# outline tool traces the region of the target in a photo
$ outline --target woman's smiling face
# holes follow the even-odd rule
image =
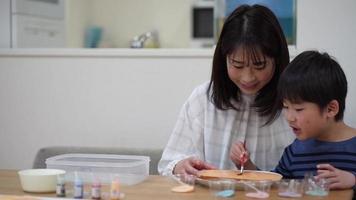
[[[251,94],[256,94],[272,79],[275,69],[274,59],[263,55],[260,51],[252,53],[252,55],[248,55],[246,50],[243,48],[239,48],[231,54],[226,57],[227,67],[227,71],[229,77],[241,91],[244,94],[253,95]]]

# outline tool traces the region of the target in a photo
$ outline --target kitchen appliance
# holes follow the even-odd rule
[[[56,47],[65,47],[65,12],[64,0],[11,0],[11,47],[15,48],[20,47],[26,47],[30,48],[35,47],[45,47],[49,48]]]
[[[201,48],[202,47],[212,47],[214,44],[214,1],[210,0],[199,0],[194,2],[192,6],[191,17],[191,47]]]

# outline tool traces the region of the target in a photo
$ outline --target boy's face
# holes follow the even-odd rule
[[[303,140],[311,138],[316,138],[320,137],[322,133],[326,130],[328,123],[328,115],[324,108],[322,111],[317,104],[308,102],[295,103],[285,100],[283,103],[283,113],[288,122],[292,129],[298,139]]]

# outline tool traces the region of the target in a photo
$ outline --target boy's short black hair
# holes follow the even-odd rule
[[[338,63],[326,53],[320,53],[317,51],[305,51],[297,56],[287,67],[280,77],[277,89],[277,101],[274,107],[274,116],[270,120],[275,119],[280,113],[283,104],[283,100],[288,100],[294,103],[305,102],[311,102],[317,104],[322,109],[326,108],[329,102],[333,100],[337,100],[339,104],[339,111],[335,117],[335,121],[342,120],[345,108],[345,101],[347,93],[347,82],[346,77],[342,69]]]

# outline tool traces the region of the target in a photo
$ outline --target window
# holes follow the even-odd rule
[[[216,15],[219,23],[223,23],[223,19],[222,21],[221,18],[225,18],[238,6],[244,4],[252,5],[255,4],[260,4],[265,6],[271,9],[277,17],[281,25],[287,41],[289,45],[296,45],[296,29],[295,4],[296,0],[218,0],[217,5],[217,11]],[[217,33],[219,33],[222,25],[217,24],[216,29],[217,27]]]

